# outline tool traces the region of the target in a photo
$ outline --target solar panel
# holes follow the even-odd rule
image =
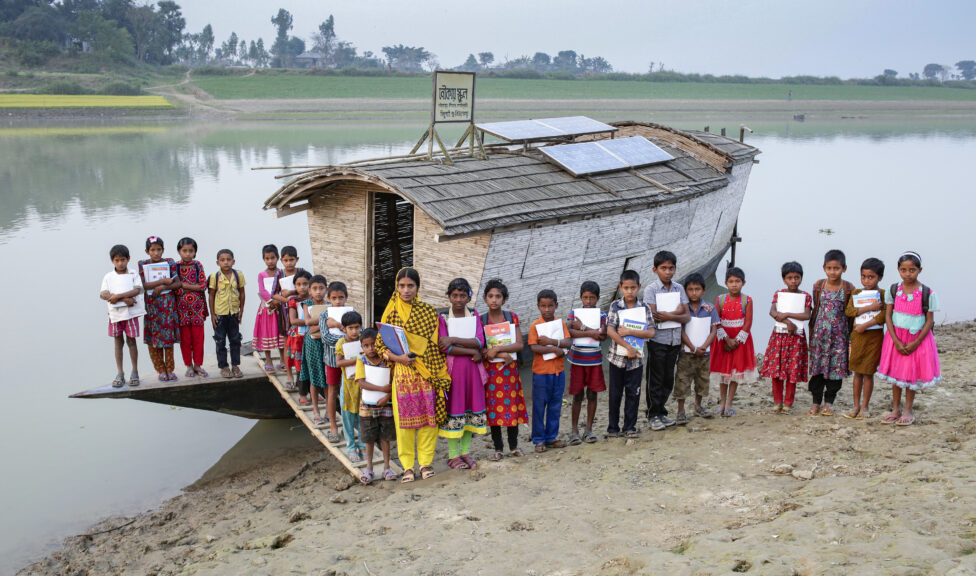
[[[618,170],[629,168],[628,164],[601,147],[594,141],[574,144],[543,147],[538,149],[552,161],[575,176]]]
[[[644,138],[634,137],[543,147],[539,149],[547,158],[575,176],[579,176],[643,166],[669,161],[672,156]]]
[[[633,167],[645,166],[669,161],[675,158],[646,139],[638,136],[634,137],[606,140],[598,142],[602,147]]]
[[[484,123],[475,124],[478,129],[509,142],[523,142],[606,132],[616,132],[617,128],[584,116],[547,118],[531,120]]]

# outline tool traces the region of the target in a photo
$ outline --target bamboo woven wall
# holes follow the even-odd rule
[[[340,281],[346,284],[349,294],[347,304],[364,314],[366,307],[366,263],[367,184],[358,182],[350,182],[331,189],[327,194],[314,197],[310,200],[311,207],[307,213],[314,271],[319,274],[325,274],[329,281]]]
[[[479,298],[478,289],[481,282],[491,238],[490,234],[438,243],[435,238],[435,234],[442,233],[442,229],[419,209],[414,207],[414,266],[421,275],[421,299],[436,308],[448,307],[449,302],[445,294],[447,286],[453,278],[464,277],[471,285],[474,292],[470,306],[474,307]]]

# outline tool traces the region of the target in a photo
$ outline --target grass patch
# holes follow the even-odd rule
[[[484,99],[602,99],[759,100],[784,100],[791,89],[795,100],[840,100],[887,101],[923,100],[940,101],[976,101],[976,90],[928,86],[910,87],[892,86],[752,84],[628,81],[479,78],[477,82],[477,97]],[[431,93],[431,79],[421,77],[360,77],[333,75],[280,75],[259,73],[252,76],[194,76],[194,84],[218,99],[335,98],[341,99],[370,98],[404,99],[409,98],[427,98]]]
[[[61,95],[39,94],[0,94],[0,108],[169,108],[173,106],[163,97],[154,95],[134,96],[99,95]]]

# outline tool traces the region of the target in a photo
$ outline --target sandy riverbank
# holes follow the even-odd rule
[[[741,572],[777,575],[850,574],[976,574],[976,323],[960,323],[938,328],[936,334],[943,364],[944,385],[918,397],[918,424],[900,429],[877,422],[805,416],[810,394],[800,392],[794,416],[772,415],[766,381],[742,391],[734,419],[694,420],[688,427],[646,433],[637,441],[613,440],[491,463],[484,440],[474,441],[481,468],[474,471],[446,471],[439,446],[437,477],[405,486],[389,483],[349,487],[349,476],[318,448],[302,449],[236,475],[204,479],[158,509],[133,518],[112,518],[89,530],[89,534],[124,526],[101,534],[68,538],[63,548],[24,570],[21,574],[634,574],[714,575]],[[891,399],[883,387],[875,393],[873,413],[881,415]],[[838,402],[839,414],[850,406],[850,387],[847,381]],[[598,428],[605,428],[605,404],[598,412]],[[569,411],[564,410],[564,435]]]

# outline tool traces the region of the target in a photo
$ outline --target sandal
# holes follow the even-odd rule
[[[892,412],[885,416],[881,421],[881,423],[886,424],[893,424],[897,422],[901,417],[901,413],[896,413]]]
[[[731,417],[735,416],[735,410],[731,408],[727,409],[728,410],[723,411],[722,416],[725,417]]]
[[[896,426],[909,426],[915,424],[915,419],[913,415],[906,416],[901,416],[895,423]]]
[[[546,452],[547,449],[545,444],[544,443],[540,443],[535,445],[534,450],[537,453],[542,453]]]
[[[477,468],[477,462],[468,454],[464,454],[459,457],[468,467],[469,469],[473,469]]]
[[[834,414],[833,406],[831,405],[825,405],[823,409],[820,411],[820,415],[823,416],[833,416]]]
[[[111,384],[112,387],[117,388],[124,386],[125,380],[124,374],[120,373],[115,376],[115,377]]]
[[[501,461],[503,458],[503,452],[499,450],[496,450],[489,458],[489,460],[494,461]]]
[[[809,410],[807,414],[809,416],[819,416],[820,414],[820,405],[813,405]]]
[[[587,431],[583,436],[583,441],[587,443],[596,443],[598,440],[597,436],[591,431]]]
[[[614,439],[615,439],[619,437],[619,432],[608,432],[606,436],[607,440]]]
[[[636,439],[640,437],[639,433],[635,430],[630,430],[632,431],[628,431],[624,434],[625,438],[630,439]]]
[[[447,463],[450,469],[467,469],[470,467],[459,457],[448,459]]]
[[[284,371],[286,370],[286,366],[284,364],[280,363],[278,365],[277,363],[276,369],[279,371]]]
[[[330,431],[325,434],[327,439],[330,443],[335,444],[341,442],[342,440],[338,433],[334,433]]]
[[[348,459],[353,463],[357,463],[362,462],[363,458],[358,451],[354,450],[352,451],[348,451],[347,454]]]
[[[782,409],[781,414],[786,415],[791,415],[793,411],[793,410],[792,406],[786,405],[784,405]]]
[[[197,374],[194,368],[192,367],[187,367],[184,377],[188,378],[192,378],[197,376]]]
[[[317,426],[319,426],[324,425],[327,421],[320,416],[314,416],[313,419],[313,424]]]
[[[855,420],[861,420],[870,419],[870,415],[867,411],[863,410],[858,412],[858,414],[855,418]]]
[[[231,370],[234,378],[241,378],[243,377],[243,373],[240,368],[241,367],[234,365]]]
[[[306,396],[300,396],[299,399],[299,405],[302,406],[306,406],[310,404],[310,399]]]
[[[200,366],[196,366],[195,365],[194,370],[199,377],[205,378],[209,377],[209,373]]]
[[[849,412],[843,414],[843,417],[847,419],[857,419],[860,412],[860,410],[858,409],[854,409]]]
[[[435,472],[431,466],[422,466],[420,469],[421,478],[425,480],[435,476]]]
[[[298,390],[298,389],[292,381],[287,381],[284,387],[285,391],[289,392],[293,392]]]
[[[582,439],[579,434],[572,434],[569,438],[569,444],[574,446],[582,443]]]
[[[168,373],[159,373],[158,376],[158,380],[161,382],[167,382],[169,381],[169,377]]]
[[[715,415],[703,406],[699,406],[695,408],[695,414],[700,417],[708,419],[709,418],[713,418]]]
[[[264,369],[266,373],[272,374],[276,371],[273,365],[269,363],[265,363],[264,365]]]
[[[385,468],[383,472],[383,476],[384,480],[389,481],[395,481],[397,478],[397,474],[390,468]]]
[[[175,373],[171,372],[169,374],[168,372],[169,381],[174,382],[179,380]]]
[[[525,455],[520,449],[516,448],[515,449],[510,451],[510,456],[515,457],[522,457]]]
[[[139,374],[136,372],[131,372],[129,379],[129,387],[135,387],[139,386],[140,382]]]
[[[360,477],[360,481],[363,485],[367,485],[371,484],[374,478],[374,473],[372,469],[364,469]]]
[[[415,481],[415,473],[412,468],[404,471],[404,472],[401,478],[401,483],[410,483]]]
[[[221,377],[228,379],[233,378],[232,373],[229,367],[225,367],[220,369],[220,373]]]

